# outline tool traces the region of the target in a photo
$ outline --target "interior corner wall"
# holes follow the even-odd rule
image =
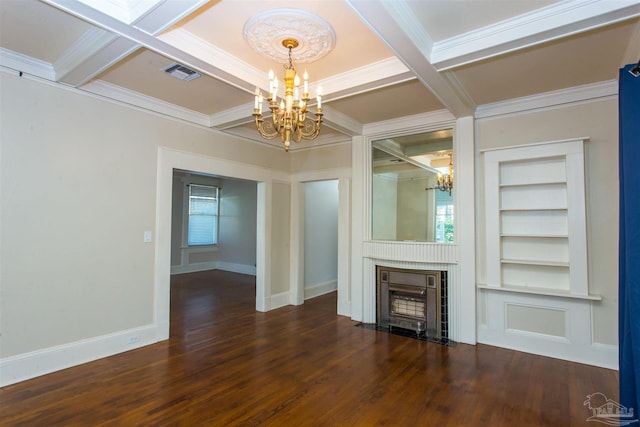
[[[0,386],[157,341],[154,312],[155,247],[160,236],[154,235],[151,244],[143,241],[143,232],[156,230],[156,192],[159,148],[224,160],[225,164],[251,165],[278,176],[287,176],[290,167],[289,158],[279,150],[240,140],[206,128],[192,125],[90,95],[75,89],[0,71],[0,227],[2,231],[0,245]],[[171,258],[168,244],[166,260],[167,275]]]
[[[614,350],[617,345],[617,317],[618,213],[618,110],[616,97],[611,97],[525,113],[481,119],[476,121],[477,150],[503,147],[584,137],[590,137],[585,146],[585,164],[587,204],[587,244],[589,272],[589,289],[591,294],[600,294],[603,300],[591,302],[591,322],[592,336],[593,343]],[[486,283],[485,261],[484,257],[486,240],[484,233],[484,198],[481,190],[484,186],[482,155],[478,150],[477,154],[479,173],[476,189],[478,205],[477,214],[477,278],[479,283]],[[479,314],[486,310],[485,300],[479,299]]]
[[[304,184],[305,199],[304,214],[304,276],[305,298],[309,298],[333,291],[337,289],[338,261],[338,211],[339,207],[338,180],[308,182]]]
[[[290,300],[289,294],[290,280],[289,262],[290,246],[290,218],[291,184],[282,182],[274,182],[272,185],[272,199],[273,201],[270,228],[271,238],[271,250],[270,254],[272,266],[281,267],[287,267],[272,269],[271,282],[271,291],[273,298],[271,302],[271,308],[288,305]]]
[[[256,246],[257,232],[256,228],[257,218],[257,183],[251,181],[221,178],[219,238],[217,257],[217,268],[224,270],[255,275],[256,261]]]

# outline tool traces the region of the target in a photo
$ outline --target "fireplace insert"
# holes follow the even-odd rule
[[[395,327],[414,331],[418,334],[437,339],[448,338],[447,315],[447,271],[417,270],[401,269],[377,266],[377,326],[391,329]]]

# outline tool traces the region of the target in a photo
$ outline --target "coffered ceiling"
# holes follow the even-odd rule
[[[331,24],[335,34],[335,47],[327,55],[313,62],[295,65],[308,71],[311,89],[323,86],[324,125],[318,140],[301,143],[291,149],[348,141],[367,125],[403,117],[447,110],[455,117],[474,115],[507,101],[562,91],[595,93],[614,86],[620,67],[640,60],[640,0],[297,0],[0,0],[0,66],[8,71],[64,84],[81,90],[280,148],[279,140],[263,140],[253,125],[253,95],[257,86],[266,92],[269,68],[281,74],[282,64],[251,49],[243,34],[243,26],[258,13],[279,8],[295,9],[313,13]],[[178,80],[162,70],[176,62],[202,73],[202,77],[189,81]]]

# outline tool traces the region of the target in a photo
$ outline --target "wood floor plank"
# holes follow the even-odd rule
[[[453,347],[415,340],[356,326],[350,319],[336,315],[336,294],[329,294],[309,300],[299,307],[290,306],[264,313],[255,312],[255,281],[253,277],[220,271],[174,275],[171,286],[171,325],[170,340],[5,387],[0,390],[0,426],[401,426],[587,426],[590,413],[583,403],[589,393],[600,392],[616,400],[618,372],[484,345],[471,346],[462,344]]]

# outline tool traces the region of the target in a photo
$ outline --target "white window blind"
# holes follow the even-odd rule
[[[188,235],[188,245],[191,246],[217,244],[218,228],[218,195],[219,191],[218,187],[192,184],[189,187],[189,212]]]

